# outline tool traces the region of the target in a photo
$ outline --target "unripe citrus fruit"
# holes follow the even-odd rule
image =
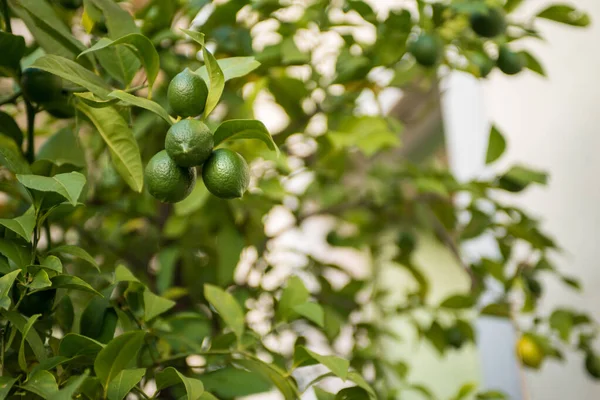
[[[495,66],[495,62],[486,55],[479,53],[475,53],[472,59],[473,63],[476,65],[479,70],[479,77],[484,78],[488,76]]]
[[[426,67],[434,66],[439,60],[441,56],[443,47],[439,39],[432,35],[428,34],[421,34],[417,39],[409,44],[409,50],[419,64]]]
[[[51,102],[44,105],[45,110],[50,114],[56,118],[70,118],[75,116],[75,109],[70,102],[70,96],[62,93],[56,99]]]
[[[517,353],[523,365],[536,369],[540,367],[542,363],[544,358],[544,354],[543,350],[537,342],[530,336],[524,335],[518,340],[517,345]]]
[[[61,78],[57,76],[37,68],[28,68],[23,71],[21,79],[21,87],[24,94],[28,100],[37,103],[43,103],[50,102],[56,99],[61,95],[62,87],[62,82]]]
[[[203,79],[186,68],[185,70],[175,76],[171,81],[169,85],[167,94],[169,103],[174,113],[179,116],[184,117],[193,117],[199,115],[204,111],[208,94],[208,88]]]
[[[600,357],[599,357],[594,354],[590,353],[586,355],[585,362],[585,367],[588,373],[593,377],[597,379],[600,379]]]
[[[456,349],[460,348],[464,345],[467,340],[466,336],[461,329],[457,326],[452,326],[446,330],[445,334],[447,343],[452,347]]]
[[[508,75],[513,75],[518,74],[522,70],[525,65],[525,61],[522,54],[514,52],[504,45],[499,48],[499,53],[497,61],[497,65],[499,69],[503,72]]]
[[[483,37],[490,38],[503,34],[506,28],[504,13],[500,8],[489,8],[486,13],[481,11],[472,13],[469,21],[474,32]]]
[[[221,198],[229,199],[242,197],[248,186],[249,182],[249,168],[244,158],[239,154],[233,151],[226,149],[216,149],[203,165],[202,175],[205,185],[210,192],[214,195]]]
[[[180,167],[170,158],[165,150],[163,150],[153,156],[146,167],[145,172],[145,177],[149,193],[157,199],[164,202],[173,203],[181,201],[189,195],[194,187],[196,182],[196,170],[193,168]]]
[[[178,166],[185,167],[189,167],[198,166],[205,162],[212,153],[214,142],[212,133],[208,127],[202,122],[194,119],[183,119],[172,126],[168,131],[165,140],[165,148],[169,156]]]

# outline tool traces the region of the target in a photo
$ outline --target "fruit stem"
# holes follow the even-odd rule
[[[5,25],[5,29],[8,33],[12,33],[12,29],[10,19],[8,4],[7,0],[2,0],[2,13],[4,17]]]

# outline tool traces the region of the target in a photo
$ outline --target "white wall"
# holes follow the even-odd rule
[[[456,92],[463,88],[467,106],[447,105],[450,134],[449,148],[454,169],[463,178],[482,171],[481,135],[486,135],[485,116],[495,122],[505,134],[509,143],[508,152],[495,168],[501,170],[513,163],[520,162],[548,171],[552,177],[548,188],[534,188],[515,198],[515,202],[543,219],[545,227],[566,251],[557,260],[559,267],[566,273],[579,276],[586,287],[582,295],[573,293],[554,281],[548,281],[541,311],[547,311],[558,305],[582,308],[591,312],[596,319],[600,319],[600,268],[598,268],[600,227],[600,188],[598,174],[600,163],[598,152],[600,148],[600,83],[597,78],[600,67],[598,44],[600,37],[600,0],[578,0],[572,2],[590,13],[595,24],[589,29],[577,29],[542,21],[537,25],[548,41],[522,43],[545,64],[549,79],[545,80],[531,73],[527,73],[511,78],[496,73],[482,86],[483,92],[461,77],[455,78],[451,86]],[[540,372],[527,374],[528,398],[536,400],[572,399],[589,400],[600,398],[600,385],[586,378],[580,356],[569,356],[567,364],[548,362]],[[550,3],[545,0],[528,0],[521,13],[528,15]],[[451,126],[467,128],[461,132],[452,131]],[[484,359],[491,354],[482,348]]]

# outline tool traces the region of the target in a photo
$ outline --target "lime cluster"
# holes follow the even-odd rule
[[[166,135],[165,142],[165,149],[154,155],[145,169],[145,177],[149,193],[160,201],[171,203],[182,201],[189,195],[195,186],[197,177],[196,168],[202,166],[202,178],[207,189],[217,197],[228,199],[242,197],[249,184],[249,168],[244,158],[236,152],[226,149],[213,150],[214,146],[213,134],[205,123],[193,118],[204,112],[208,95],[207,85],[201,77],[187,68],[172,79],[168,88],[168,101],[174,115],[183,118],[171,126]]]
[[[512,50],[503,42],[502,37],[506,33],[507,24],[504,11],[498,7],[490,7],[484,10],[478,9],[469,15],[469,23],[473,32],[478,36],[485,40],[498,38],[498,55],[495,60],[486,55],[477,53],[471,60],[479,70],[479,76],[486,77],[496,66],[504,73],[508,75],[514,75],[522,71],[527,61],[523,54]],[[441,37],[433,32],[422,32],[419,36],[409,42],[407,47],[408,51],[421,66],[430,68],[438,65],[442,60],[444,53],[444,43]]]
[[[69,118],[75,115],[74,107],[70,103],[70,94],[63,90],[63,82],[61,78],[43,70],[36,68],[28,68],[23,71],[21,77],[20,84],[23,94],[28,101],[42,107],[49,113],[57,118]]]

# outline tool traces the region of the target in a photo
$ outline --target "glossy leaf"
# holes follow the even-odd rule
[[[223,72],[212,54],[204,47],[202,50],[210,82],[209,91],[204,113],[205,119],[212,112],[219,102],[224,89],[225,78]]]
[[[64,288],[73,289],[77,290],[84,291],[95,294],[99,296],[102,295],[98,292],[91,286],[80,278],[75,276],[69,275],[59,275],[51,278],[53,288]]]
[[[108,384],[107,395],[108,400],[120,400],[124,399],[134,386],[138,384],[146,372],[146,368],[141,368],[137,369],[124,369]]]
[[[2,51],[3,56],[0,60],[0,75],[7,76],[12,76],[16,77],[20,68],[20,61],[26,50],[25,39],[21,36],[16,35],[6,32],[0,32],[0,48]],[[4,130],[0,127],[0,131]]]
[[[58,246],[53,248],[49,250],[49,253],[54,254],[64,254],[79,258],[85,261],[91,265],[99,271],[100,270],[98,265],[94,259],[87,251],[80,247],[72,245],[64,245]]]
[[[21,216],[15,218],[9,219],[0,219],[0,224],[18,235],[24,239],[28,242],[31,242],[31,238],[36,222],[36,217],[33,208],[30,208],[26,213]]]
[[[33,393],[43,398],[43,399],[47,399],[51,396],[58,392],[58,386],[56,380],[53,375],[49,371],[41,370],[30,376],[25,385],[21,386],[23,389]]]
[[[304,317],[313,322],[319,326],[323,328],[325,323],[324,320],[324,311],[322,307],[318,304],[314,302],[306,302],[301,304],[300,304],[293,307],[293,311],[298,314]]]
[[[265,143],[269,149],[279,152],[279,150],[267,129],[261,121],[255,120],[228,120],[219,125],[214,134],[214,145],[216,146],[227,140],[244,139],[257,139]]]
[[[12,138],[4,135],[0,135],[0,165],[4,166],[14,173],[19,174],[30,174],[31,170],[20,149]]]
[[[8,306],[10,306],[11,302],[9,295],[12,288],[15,280],[21,271],[22,270],[17,270],[9,273],[1,277],[0,278],[0,304],[2,305],[0,308],[8,309]]]
[[[27,343],[29,344],[38,361],[42,362],[48,358],[46,353],[46,349],[43,342],[38,334],[35,330],[29,330],[26,336]],[[22,333],[24,332],[27,324],[27,319],[17,312],[15,311],[7,311],[2,314]]]
[[[169,367],[156,375],[156,380],[157,388],[160,390],[179,384],[183,384],[187,395],[186,400],[198,400],[204,391],[204,386],[200,380],[189,378],[183,375],[173,367]]]
[[[25,268],[31,261],[31,251],[28,247],[22,246],[12,241],[5,240],[0,238],[0,253],[6,257],[11,261],[19,268]]]
[[[221,59],[217,60],[218,64],[222,71],[224,76],[224,81],[226,82],[232,79],[244,76],[258,68],[261,64],[253,57],[231,57],[229,58]],[[203,66],[194,72],[201,76],[205,81],[209,81],[208,71],[206,66]]]
[[[173,301],[156,295],[149,290],[145,290],[143,295],[144,303],[144,320],[149,321],[165,312],[174,307],[176,303]]]
[[[36,321],[42,314],[35,314],[30,317],[25,324],[21,331],[22,335],[21,343],[19,348],[18,357],[18,362],[20,367],[24,372],[28,371],[27,361],[25,357],[25,344],[27,340],[27,336],[29,333],[33,325]]]
[[[49,396],[48,395],[48,400],[71,400],[78,391],[81,386],[88,376],[88,372],[87,371],[80,375],[70,378],[65,386],[57,392]]]
[[[61,339],[59,346],[58,354],[68,358],[73,358],[79,356],[91,357],[93,358],[105,347],[100,343],[90,338],[74,333],[69,333]]]
[[[173,121],[166,110],[162,106],[155,102],[138,96],[133,95],[123,91],[115,90],[109,94],[109,97],[118,99],[129,105],[130,105],[145,109],[154,113],[160,117],[164,120],[170,125],[172,125]]]
[[[125,333],[117,337],[107,344],[98,354],[94,363],[94,370],[104,387],[107,388],[109,383],[123,370],[133,362],[136,358],[138,353],[142,347],[146,333],[143,331],[135,331]]]
[[[290,317],[294,315],[294,307],[306,303],[309,298],[310,294],[299,277],[294,276],[289,279],[286,287],[283,291],[277,307],[277,317],[285,321],[287,321]]]
[[[131,188],[137,192],[141,192],[143,185],[143,168],[139,148],[131,130],[126,122],[120,114],[113,107],[108,107],[100,109],[96,109],[80,103],[78,107],[92,122],[96,127],[103,138],[110,151],[112,160],[115,168]]]
[[[76,167],[82,167],[86,166],[85,155],[76,137],[71,129],[67,128],[63,128],[44,142],[38,151],[36,156],[36,160],[44,160],[53,164],[59,167],[65,165],[72,165]]]
[[[14,140],[18,148],[22,147],[23,139],[23,134],[21,130],[13,118],[8,114],[4,112],[0,111],[0,134],[8,137]]]
[[[267,364],[261,361],[246,359],[238,359],[235,363],[249,370],[257,373],[272,383],[279,391],[283,396],[285,400],[296,400],[299,396],[298,389],[292,380],[286,377],[284,373],[278,368],[271,364]]]
[[[343,380],[347,380],[349,367],[350,365],[348,360],[332,355],[321,355],[310,350],[303,346],[300,346],[295,348],[294,357],[294,365],[298,367],[306,365],[311,365],[316,363],[320,363],[329,369],[334,374]]]
[[[217,311],[226,324],[235,334],[240,339],[245,330],[245,319],[242,309],[236,300],[231,294],[216,286],[205,284],[204,287],[204,294],[206,298]]]
[[[126,44],[134,47],[137,51],[136,53],[144,66],[147,75],[149,86],[149,95],[151,98],[152,88],[160,68],[160,62],[158,54],[154,46],[150,40],[142,34],[132,33],[114,40],[104,38],[100,40],[94,45],[80,54],[79,57],[83,55],[87,54],[113,46]]]
[[[48,275],[46,271],[42,269],[40,269],[35,275],[33,279],[29,285],[30,290],[36,290],[46,288],[51,286],[52,284]]]
[[[569,5],[561,4],[555,4],[557,5],[552,5],[538,13],[537,17],[573,26],[582,27],[588,26],[590,23],[590,19],[587,14]]]
[[[3,400],[7,398],[10,391],[17,380],[17,378],[12,378],[8,376],[4,376],[0,377],[0,399]]]
[[[35,175],[17,175],[17,180],[27,188],[35,191],[44,192],[50,192],[58,194],[75,206],[86,182],[85,176],[77,172],[69,172],[71,173],[58,174],[50,177]]]
[[[73,61],[56,55],[48,54],[37,59],[32,66],[49,72],[77,85],[82,86],[101,98],[106,98],[111,91],[110,86],[106,83],[97,75]]]

